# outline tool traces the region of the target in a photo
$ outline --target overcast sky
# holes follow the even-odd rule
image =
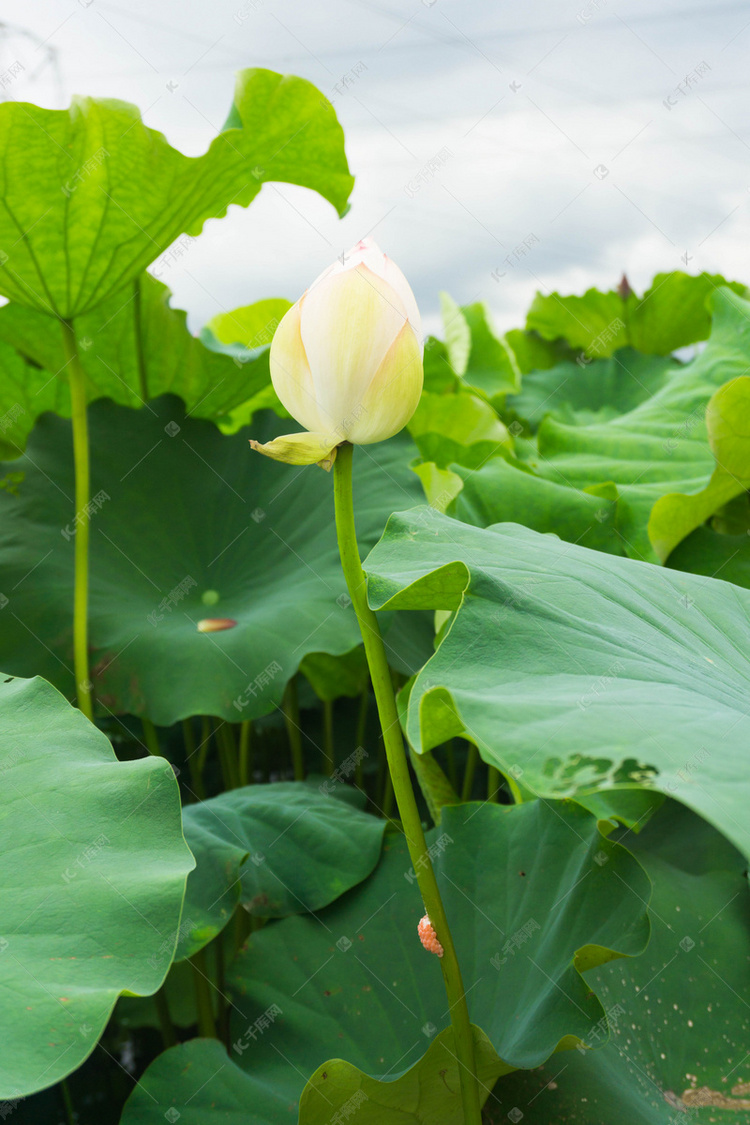
[[[529,1],[511,5],[482,0],[135,0],[120,4],[98,0],[12,0],[4,5],[3,70],[19,59],[26,69],[5,95],[60,109],[76,93],[115,97],[138,104],[147,123],[188,154],[202,153],[227,116],[236,69],[262,66],[307,77],[332,98],[346,134],[350,166],[357,179],[348,216],[340,222],[331,206],[308,190],[268,184],[248,210],[233,208],[226,219],[209,222],[191,251],[161,275],[196,330],[215,313],[271,295],[294,299],[330,260],[370,231],[411,280],[429,329],[437,328],[438,290],[446,289],[461,303],[484,299],[503,330],[519,323],[535,290],[575,292],[616,284],[623,269],[640,290],[656,271],[709,269],[750,283],[750,78],[750,4],[698,4],[636,0]],[[434,173],[415,180],[431,161]]]

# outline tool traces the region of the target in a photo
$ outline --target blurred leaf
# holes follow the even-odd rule
[[[625,547],[617,527],[617,511],[618,489],[611,483],[588,489],[577,489],[540,477],[521,462],[508,461],[498,456],[474,471],[455,465],[452,471],[462,482],[463,487],[450,510],[451,514],[462,521],[480,527],[503,522],[520,523],[540,533],[553,533],[570,542],[614,554],[624,554]]]
[[[269,346],[278,324],[288,309],[292,307],[292,303],[283,298],[269,298],[236,309],[232,311],[218,314],[207,323],[207,328],[222,345],[237,344],[247,351]]]
[[[553,414],[561,421],[583,425],[607,420],[629,412],[648,400],[676,375],[676,364],[673,359],[648,356],[626,347],[610,358],[595,360],[583,364],[567,361],[524,376],[521,392],[507,399],[508,408],[529,422],[533,430],[537,429],[546,414]]]
[[[691,495],[670,493],[660,498],[654,506],[648,524],[649,536],[661,561],[665,562],[676,546],[720,508],[750,488],[750,376],[740,376],[723,385],[711,398],[706,409],[706,423],[709,445],[716,462],[710,481],[702,491]]]
[[[441,293],[440,297],[448,357],[456,375],[460,376],[464,386],[477,390],[488,399],[516,392],[520,389],[521,375],[514,352],[504,337],[499,337],[494,333],[486,306],[480,303],[459,307],[447,293]]]
[[[454,462],[476,466],[503,451],[513,453],[513,441],[505,426],[490,405],[475,395],[469,393],[449,394],[435,394],[423,392],[417,409],[408,426],[411,435],[425,460],[434,462],[442,469]]]
[[[463,487],[463,482],[460,476],[454,471],[439,468],[434,462],[413,463],[412,468],[422,483],[426,499],[430,506],[444,513]]]
[[[589,357],[612,356],[618,349],[629,346],[647,354],[667,355],[679,348],[708,338],[710,330],[709,298],[722,286],[728,286],[738,295],[747,296],[747,288],[740,283],[728,281],[720,275],[703,274],[692,276],[679,271],[655,276],[650,288],[639,298],[631,292],[624,298],[619,291],[602,292],[591,288],[582,296],[562,296],[556,292],[547,296],[537,293],[527,316],[526,326],[548,340],[563,338],[574,348],[580,348]]]
[[[560,486],[580,490],[613,483],[617,491],[616,525],[625,551],[631,557],[655,562],[660,561],[648,535],[648,523],[652,508],[659,498],[671,492],[694,493],[706,487],[715,463],[706,439],[705,411],[712,394],[725,383],[746,372],[750,363],[750,305],[725,287],[714,296],[715,311],[711,337],[704,351],[688,365],[673,367],[652,396],[620,415],[579,422],[576,416],[562,421],[550,413],[539,426],[536,447],[517,442],[517,452],[537,475]],[[497,503],[491,494],[487,505]]]

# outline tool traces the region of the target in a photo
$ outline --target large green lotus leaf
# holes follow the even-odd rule
[[[550,796],[643,784],[675,797],[705,817],[746,852],[750,852],[746,758],[750,724],[746,703],[750,673],[745,624],[750,612],[750,594],[730,584],[598,553],[510,524],[474,529],[427,508],[391,517],[384,536],[366,562],[373,607],[458,610],[433,657],[417,675],[408,704],[407,732],[414,747],[426,750],[459,733],[475,742],[484,758],[537,793]]]
[[[148,400],[169,392],[182,397],[192,417],[222,419],[252,396],[270,386],[268,346],[275,324],[268,309],[266,346],[235,356],[218,354],[191,335],[186,326],[186,312],[170,308],[170,289],[146,272],[127,288],[75,322],[79,352],[86,377],[86,394],[89,402],[105,397],[129,407],[148,406]],[[0,309],[0,373],[0,435],[4,418],[15,419],[4,438],[12,445],[7,456],[18,456],[37,417],[47,409],[67,417],[71,416],[66,362],[59,323],[43,313],[13,302]]]
[[[534,1066],[561,1046],[571,1046],[603,1012],[579,972],[612,957],[639,953],[648,937],[642,904],[650,894],[646,877],[627,851],[599,836],[595,818],[574,803],[531,802],[517,807],[473,804],[443,807],[441,825],[428,835],[465,982],[482,982],[467,993],[472,1021],[486,1033],[505,1067]],[[388,843],[374,875],[319,915],[289,917],[253,935],[233,965],[233,1040],[240,1065],[251,1071],[278,1069],[284,1055],[303,1073],[310,1074],[331,1057],[342,1058],[369,1075],[382,1078],[412,1066],[428,1039],[448,1025],[439,964],[421,948],[415,932],[423,907],[402,836]],[[246,1031],[274,1002],[281,1010],[273,1035],[254,1038]],[[623,880],[636,894],[622,895]]]
[[[166,395],[145,409],[131,410],[102,400],[89,407],[93,497],[100,497],[91,519],[90,656],[95,694],[109,711],[145,714],[161,726],[201,712],[237,722],[269,713],[280,703],[285,684],[308,652],[345,653],[361,639],[341,572],[335,536],[331,476],[314,466],[303,470],[277,463],[251,452],[247,437],[269,440],[289,424],[269,414],[260,417],[251,430],[226,438],[209,422],[186,418],[182,401]],[[15,495],[0,492],[4,533],[0,556],[4,597],[0,665],[19,675],[43,674],[72,699],[72,617],[75,522],[70,422],[47,414],[40,419],[29,440],[29,452],[8,466],[26,474]],[[373,546],[393,508],[420,500],[420,484],[406,466],[415,449],[402,435],[378,446],[357,450],[355,487],[362,549]],[[198,632],[199,621],[224,618],[237,624],[220,632]]]
[[[720,275],[701,274],[694,276],[675,271],[656,275],[650,288],[639,299],[629,288],[604,292],[592,288],[582,296],[563,296],[555,292],[547,296],[537,293],[528,313],[526,326],[548,340],[565,339],[573,348],[581,348],[588,357],[609,356],[628,345],[644,353],[666,356],[678,348],[706,339],[711,328],[710,297],[720,286],[730,286],[736,294],[746,295],[746,287],[740,283],[728,281]]]
[[[564,361],[544,370],[536,370],[524,376],[521,393],[507,398],[507,407],[524,419],[536,430],[546,414],[552,413],[561,420],[581,424],[613,418],[632,410],[650,398],[675,374],[676,362],[669,357],[656,357],[642,354],[625,347],[610,358],[593,360],[586,364]]]
[[[0,964],[0,1016],[5,1032],[0,1070],[0,1098],[13,1099],[51,1085],[78,1067],[95,1048],[120,993],[151,994],[160,986],[169,968],[176,942],[186,878],[194,863],[182,834],[179,793],[173,771],[163,759],[150,758],[124,763],[117,762],[108,739],[44,680],[6,678],[0,685],[0,700],[3,783],[3,910]]]
[[[318,911],[370,874],[379,859],[385,822],[329,795],[336,785],[328,780],[315,787],[292,782],[243,787],[186,807],[183,816],[185,837],[196,860],[196,868],[188,878],[177,959],[189,957],[222,930],[241,901],[248,912],[263,917],[279,917],[303,911]]]
[[[482,528],[498,522],[519,522],[541,533],[551,532],[570,542],[575,542],[587,547],[620,555],[624,553],[624,545],[617,524],[618,489],[611,483],[584,489],[577,489],[540,477],[523,463],[496,457],[478,469],[470,470],[455,464],[451,471],[463,485],[450,509],[450,514],[465,522]]]
[[[532,448],[525,456],[526,462],[537,474],[560,485],[580,490],[612,481],[618,489],[617,528],[628,556],[655,562],[660,561],[647,533],[650,512],[657,500],[668,493],[696,493],[706,486],[716,465],[707,442],[705,410],[714,391],[737,376],[745,373],[750,363],[750,304],[725,287],[714,294],[714,319],[711,337],[704,351],[687,366],[676,366],[658,391],[625,414],[583,424],[562,421],[549,414],[539,426],[536,451]]]
[[[296,1123],[300,1088],[305,1084],[291,1067],[279,1067],[270,1082],[266,1073],[244,1072],[216,1040],[195,1039],[162,1053],[146,1071],[126,1104],[121,1125],[161,1125],[177,1112],[182,1125],[278,1125],[282,1122]],[[460,1101],[458,1065],[450,1040],[449,1030],[434,1036],[421,1059],[398,1078],[383,1082],[368,1077],[341,1059],[331,1060],[316,1072],[300,1103],[300,1121],[305,1125],[325,1125],[354,1116],[359,1125],[463,1125],[463,1113]],[[480,1082],[488,1092],[503,1068],[486,1036],[474,1027],[476,1063]],[[341,1105],[341,1116],[336,1119],[334,1106]]]
[[[709,444],[715,459],[715,467],[710,480],[704,490],[692,495],[671,493],[659,499],[652,510],[648,527],[649,535],[661,561],[665,562],[676,546],[718,510],[750,488],[750,376],[740,376],[723,385],[712,397],[706,409],[706,422]]]
[[[517,1107],[530,1125],[559,1121],[577,1125],[605,1122],[609,1125],[675,1125],[677,1121],[736,1122],[750,1119],[750,1068],[746,1045],[750,1031],[749,937],[750,910],[744,857],[703,820],[671,801],[649,824],[638,839],[626,838],[654,883],[651,903],[652,939],[644,956],[602,967],[590,978],[608,1013],[612,1039],[604,1045],[603,1029],[594,1024],[586,1043],[601,1050],[568,1053],[564,1066],[553,1058],[537,1072],[512,1074],[498,1084],[493,1094],[503,1105],[498,1120]]]
[[[310,82],[259,68],[240,72],[228,123],[201,157],[188,157],[169,145],[163,135],[145,126],[136,107],[110,99],[75,98],[68,110],[50,110],[27,104],[6,102],[0,108],[0,293],[56,317],[72,318],[85,313],[134,280],[148,264],[161,256],[182,233],[197,234],[207,218],[222,216],[231,204],[248,206],[266,181],[287,182],[313,188],[343,212],[353,183],[344,154],[343,134],[331,105]]]

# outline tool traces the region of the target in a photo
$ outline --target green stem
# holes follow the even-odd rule
[[[75,477],[75,500],[74,603],[73,622],[74,644],[74,665],[78,707],[93,722],[92,684],[89,677],[88,654],[88,601],[90,473],[85,374],[79,358],[74,330],[69,322],[62,321],[63,344],[66,357],[70,391]]]
[[[160,1028],[165,1049],[177,1045],[177,1038],[170,1012],[164,986],[162,986],[157,992],[154,997]]]
[[[186,757],[190,773],[192,790],[199,800],[205,799],[205,791],[203,783],[200,755],[197,753],[192,720],[188,718],[182,721],[183,740],[185,745]]]
[[[499,792],[501,785],[501,778],[499,770],[496,767],[488,766],[487,791],[487,800],[490,802],[498,802],[499,798]]]
[[[325,772],[329,777],[333,775],[335,768],[335,759],[333,735],[333,701],[327,700],[323,702],[323,748],[325,760]]]
[[[67,1121],[69,1125],[76,1125],[76,1117],[70,1092],[69,1086],[67,1080],[63,1079],[60,1083]]]
[[[219,720],[215,732],[222,777],[225,790],[230,790],[237,787],[238,781],[236,754],[236,748],[230,726],[225,721]]]
[[[197,769],[202,780],[211,742],[211,725],[208,716],[201,716],[201,725],[200,742],[197,750],[198,760]]]
[[[381,806],[381,810],[382,816],[386,819],[391,819],[394,797],[394,787],[392,775],[389,768],[386,772],[385,781]]]
[[[204,950],[200,950],[191,957],[190,961],[193,972],[196,1002],[198,1013],[198,1026],[200,1037],[218,1038],[214,1017],[209,980],[208,976]]]
[[[475,745],[469,743],[467,758],[464,772],[463,785],[461,795],[462,803],[470,800],[478,757],[478,751]]]
[[[149,753],[155,756],[162,756],[158,741],[158,737],[155,725],[149,719],[142,717],[142,725],[144,740]]]
[[[365,687],[361,696],[356,731],[356,748],[359,750],[364,750],[369,706],[369,695],[370,687],[369,683]],[[364,787],[364,765],[363,756],[358,755],[355,770],[355,784],[361,791]]]
[[[334,490],[337,534],[343,572],[357,617],[365,648],[382,729],[388,764],[409,853],[426,910],[444,951],[440,960],[448,1001],[460,1079],[465,1125],[481,1125],[481,1112],[474,1056],[473,1032],[455,949],[426,842],[411,781],[388,662],[377,619],[367,602],[366,582],[357,545],[352,492],[352,446],[346,442],[339,446],[334,466]]]
[[[299,710],[296,678],[292,677],[286,687],[283,699],[282,706],[293,765],[295,780],[299,781],[304,780],[305,776],[304,758],[299,720]]]
[[[225,965],[223,941],[224,937],[223,933],[219,933],[213,943],[215,954],[215,964],[218,999],[217,1029],[223,1042],[227,1040],[229,1032],[229,1013],[225,993]]]
[[[241,787],[250,784],[252,776],[252,725],[250,720],[246,720],[241,723],[240,734],[239,761],[239,783]]]
[[[446,750],[449,778],[453,789],[457,791],[458,787],[458,779],[456,765],[454,745],[454,740],[450,739],[446,745]]]

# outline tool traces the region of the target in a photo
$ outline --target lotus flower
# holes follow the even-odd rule
[[[418,403],[423,383],[421,322],[415,298],[401,270],[367,238],[325,270],[280,321],[270,348],[270,367],[273,386],[283,406],[308,431],[282,436],[264,445],[251,441],[252,448],[273,458],[295,464],[319,463],[330,470],[337,446],[346,440],[354,444],[368,444],[384,440],[399,432],[411,418]]]

